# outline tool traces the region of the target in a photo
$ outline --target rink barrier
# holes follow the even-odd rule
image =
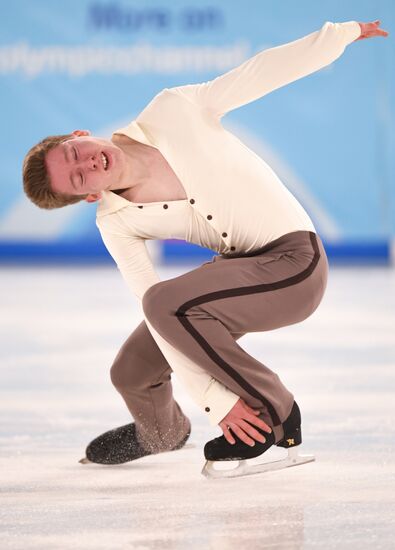
[[[20,243],[4,241],[0,243],[0,264],[88,264],[112,264],[113,260],[102,242],[98,240],[90,241],[59,242],[49,243],[26,242]],[[323,243],[330,263],[349,265],[395,265],[395,240],[379,240],[368,242],[351,241],[337,242],[328,242],[323,239]],[[211,260],[215,252],[181,240],[170,239],[160,242],[161,258],[163,265],[198,263]]]
[[[393,245],[387,240],[379,240],[370,242],[348,241],[332,243],[322,239],[329,261],[341,264],[374,264],[395,265],[395,239]],[[188,244],[188,256],[186,256],[185,249],[186,245],[183,241],[171,240],[163,242],[162,256],[168,264],[179,263],[187,259],[207,261],[211,259],[214,254],[211,250]]]

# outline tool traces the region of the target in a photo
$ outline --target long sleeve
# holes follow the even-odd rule
[[[103,217],[95,221],[107,249],[114,260],[124,280],[131,291],[138,298],[144,319],[155,341],[174,372],[191,397],[202,410],[209,408],[208,418],[211,425],[217,425],[226,415],[240,397],[234,393],[206,372],[202,368],[172,346],[154,329],[145,316],[141,303],[144,293],[153,285],[160,281],[149,256],[144,239],[126,234],[111,220],[112,229],[106,228],[108,223]]]
[[[361,30],[360,25],[355,21],[336,23],[327,21],[321,29],[289,43],[261,51],[235,68],[210,81],[171,88],[171,92],[182,96],[203,108],[207,109],[218,117],[222,117],[225,113],[255,100],[279,88],[317,71],[335,61],[344,51],[347,46],[360,36]]]

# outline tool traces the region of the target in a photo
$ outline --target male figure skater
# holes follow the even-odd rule
[[[265,331],[300,322],[312,314],[321,302],[327,284],[328,264],[323,244],[305,210],[276,176],[272,169],[221,124],[221,118],[228,112],[322,68],[336,60],[351,42],[373,36],[387,36],[377,21],[367,24],[350,21],[342,23],[326,22],[321,29],[295,41],[260,52],[237,67],[211,81],[161,90],[130,125],[115,132],[110,141],[91,136],[87,130],[46,138],[27,153],[23,168],[24,191],[37,206],[48,209],[62,207],[81,201],[98,202],[96,222],[104,242],[129,287],[141,303],[144,319],[122,346],[111,367],[111,377],[135,421],[100,435],[87,447],[87,461],[106,464],[123,463],[149,454],[181,448],[189,437],[192,425],[172,396],[171,374],[174,370],[213,425],[219,424],[224,434],[207,443],[204,450],[207,461],[238,460],[259,456],[274,444],[288,448],[301,444],[301,414],[294,397],[274,372],[244,351],[236,342],[245,333]],[[146,249],[146,239],[181,238],[220,253],[198,268],[166,282],[159,280]]]

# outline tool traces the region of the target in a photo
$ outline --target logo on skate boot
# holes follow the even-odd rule
[[[286,440],[289,446],[294,445],[295,445],[294,439],[288,439]]]

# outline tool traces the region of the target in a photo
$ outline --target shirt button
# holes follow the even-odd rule
[[[223,232],[222,235],[223,237],[227,237],[227,233],[225,232]]]
[[[193,204],[195,203],[195,201],[192,197],[192,199],[190,199],[190,203]]]
[[[166,205],[165,203],[163,206],[164,209],[167,209],[168,207],[167,203]]]
[[[207,215],[207,219],[210,220],[212,219],[212,215]]]
[[[138,206],[138,208],[142,209],[144,207],[142,206]]]
[[[205,410],[206,412],[210,412],[210,408],[208,407],[206,407]]]
[[[231,246],[231,250],[234,251],[235,249],[235,247],[233,246]]]

